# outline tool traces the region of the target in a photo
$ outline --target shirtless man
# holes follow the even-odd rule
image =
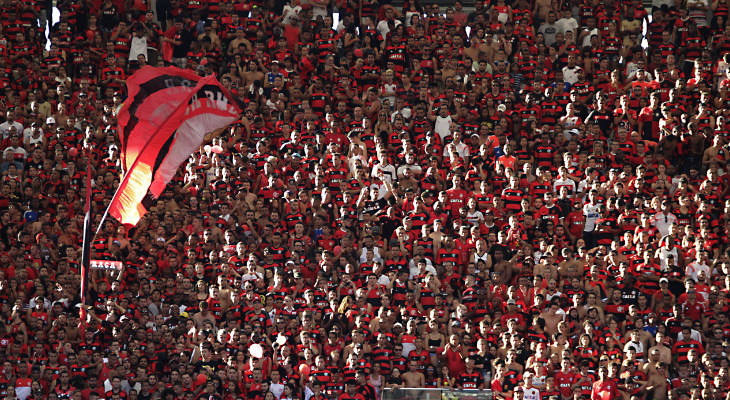
[[[418,371],[418,362],[415,360],[410,360],[409,363],[409,371],[405,372],[402,376],[405,389],[406,388],[421,388],[425,386],[425,378],[424,374]]]
[[[548,252],[543,257],[540,264],[536,264],[533,269],[533,276],[541,275],[544,279],[549,281],[552,279],[557,280],[559,277],[558,272],[558,268],[554,262],[555,258],[554,258],[552,253]]]
[[[672,359],[672,354],[670,348],[664,345],[665,335],[660,332],[656,332],[655,339],[656,345],[649,348],[649,352],[650,358],[653,352],[659,351],[659,357],[658,361],[664,362],[666,364],[671,363]]]
[[[504,253],[502,249],[498,248],[493,252],[494,271],[500,273],[501,277],[499,284],[507,284],[512,281],[513,273],[515,268],[513,264],[509,261],[504,259]]]
[[[532,13],[535,17],[538,22],[546,21],[548,14],[551,9],[551,5],[552,1],[550,0],[537,0]]]
[[[469,44],[470,44],[470,46],[465,48],[464,49],[463,51],[465,55],[473,60],[480,60],[480,58],[483,53],[483,52],[480,45],[478,40],[471,40]]]
[[[218,297],[220,302],[221,308],[223,313],[238,300],[234,290],[231,286],[228,278],[224,275],[218,275]],[[229,268],[231,266],[227,263],[222,263],[222,269],[227,272],[234,273],[236,272]]]
[[[724,149],[723,144],[723,139],[721,135],[717,135],[713,140],[713,145],[705,150],[703,156],[702,165],[708,167],[713,161],[718,162],[725,164],[730,158],[730,154]]]
[[[561,282],[566,280],[570,281],[574,277],[581,277],[579,271],[583,271],[580,267],[580,262],[570,257],[564,261],[559,263],[557,269],[558,275]]]
[[[246,47],[247,54],[250,54],[253,48],[251,42],[245,38],[245,31],[242,29],[238,29],[236,32],[236,38],[232,40],[228,48],[228,56],[232,56],[236,54],[239,50],[239,46],[242,45]]]
[[[645,389],[647,393],[652,392],[648,397],[652,398],[655,400],[667,400],[667,393],[668,373],[666,363],[659,361],[653,367],[654,372],[648,376]]]
[[[199,308],[201,311],[195,314],[192,318],[198,328],[202,327],[205,321],[208,321],[215,325],[216,321],[214,317],[208,310],[208,303],[202,300],[199,304]]]
[[[456,69],[453,67],[452,63],[452,59],[446,57],[443,61],[443,68],[441,69],[442,75],[442,79],[445,79],[444,80],[449,77],[452,77],[456,75]]]
[[[350,354],[354,353],[354,350],[357,345],[363,345],[363,350],[362,348],[364,354],[368,354],[371,352],[371,348],[369,344],[365,343],[364,339],[364,335],[362,331],[358,330],[354,330],[352,333],[352,343],[348,344],[343,350],[343,358],[346,359],[348,358]]]
[[[641,366],[641,371],[645,374],[650,378],[657,373],[658,364],[661,363],[660,358],[660,351],[656,350],[650,351],[647,354],[648,358],[646,363]],[[664,365],[664,363],[661,364]]]
[[[260,81],[263,86],[265,74],[260,67],[260,61],[257,62],[254,58],[248,64],[248,66],[242,74],[242,78],[244,79],[243,86],[247,88],[255,81]]]
[[[479,45],[480,55],[479,61],[486,61],[490,66],[495,61],[495,57],[500,46],[500,40],[494,40],[493,35],[485,35],[485,41]]]
[[[545,332],[552,336],[557,332],[557,327],[558,323],[564,320],[564,314],[559,314],[558,311],[560,307],[557,301],[551,302],[550,307],[544,312],[539,316],[545,320]]]

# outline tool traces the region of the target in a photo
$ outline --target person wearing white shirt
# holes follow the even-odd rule
[[[11,137],[10,142],[10,146],[3,151],[3,160],[9,159],[7,158],[11,156],[19,170],[22,169],[22,164],[19,160],[26,160],[28,155],[27,152],[21,145],[19,137],[17,135]]]
[[[561,188],[565,186],[568,190],[568,197],[573,197],[576,192],[576,184],[573,180],[568,177],[568,172],[567,167],[563,166],[558,169],[558,177],[553,183],[553,189],[554,193],[560,193]]]
[[[26,142],[27,144],[29,139],[33,139],[30,144],[34,144],[42,141],[44,132],[40,125],[36,122],[33,122],[31,125],[23,130],[23,142],[25,146]]]
[[[462,133],[458,130],[453,133],[453,139],[452,143],[447,144],[444,148],[443,157],[449,157],[454,149],[463,160],[468,163],[468,158],[470,155],[469,147],[464,143],[462,141]]]
[[[675,6],[675,1],[673,0],[652,0],[651,5],[652,5],[651,9],[661,8],[661,6],[665,5],[670,8],[674,8]]]
[[[698,282],[698,275],[703,271],[705,272],[705,276],[709,276],[710,272],[710,268],[705,260],[708,252],[701,250],[697,252],[696,260],[688,265],[687,264],[686,271],[686,276],[690,277],[693,281]]]
[[[715,78],[715,84],[719,87],[721,82],[726,78],[727,74],[730,69],[730,53],[726,53],[719,61],[714,74]]]
[[[597,202],[598,198],[598,191],[595,189],[591,189],[588,196],[589,202],[583,206],[583,215],[585,216],[584,237],[588,249],[595,247],[597,243],[597,239],[594,233],[596,222],[600,217],[600,211],[601,205]]]
[[[524,400],[541,400],[541,398],[539,390],[533,386],[533,374],[527,370],[523,375],[524,384],[522,388],[524,395]]]
[[[572,10],[569,6],[562,10],[562,17],[555,23],[562,29],[564,33],[570,31],[577,35],[577,29],[579,26],[575,18],[572,17]]]
[[[599,183],[597,179],[599,175],[597,170],[589,166],[586,170],[586,178],[582,180],[578,183],[577,188],[576,198],[581,201],[585,201],[587,197],[588,191],[593,188],[597,184]]]
[[[656,214],[653,218],[653,224],[658,230],[661,236],[667,236],[670,232],[670,227],[677,222],[677,217],[673,214],[669,212],[670,203],[666,200],[662,202],[662,203],[660,212]]]
[[[13,110],[9,110],[6,114],[6,121],[0,124],[0,134],[2,134],[2,138],[4,139],[8,137],[11,127],[14,127],[16,133],[20,134],[24,132],[24,128],[22,124],[21,124],[15,120],[15,114]]]
[[[640,339],[638,330],[633,330],[630,335],[630,339],[624,346],[624,352],[627,352],[629,348],[633,347],[636,353],[636,357],[638,361],[643,361],[644,357],[644,345]]]
[[[578,71],[582,69],[576,65],[571,66],[566,66],[562,68],[564,82],[566,82],[572,85],[578,82]]]
[[[412,258],[409,263],[409,279],[413,279],[418,276],[427,272],[437,275],[437,272],[430,259],[425,257],[421,257],[417,263]]]
[[[439,115],[434,118],[432,116],[431,119],[435,121],[434,128],[434,132],[436,132],[443,141],[447,137],[451,135],[451,125],[453,121],[452,117],[449,114],[447,106],[442,106],[439,111]]]
[[[380,162],[373,167],[371,174],[371,176],[380,178],[384,181],[387,181],[390,185],[397,180],[396,170],[394,166],[389,164],[387,156],[385,153],[381,152],[378,156]]]
[[[669,261],[670,255],[674,260],[678,260],[679,254],[678,250],[674,245],[674,240],[670,237],[665,237],[659,242],[663,245],[655,252],[655,257],[659,259],[659,263],[662,271],[668,271],[670,266],[669,265]]]
[[[395,123],[396,116],[401,115],[405,122],[411,119],[412,113],[412,109],[406,105],[403,98],[396,97],[395,102],[393,109],[394,109],[390,117],[391,123]]]
[[[691,340],[695,340],[701,343],[703,343],[702,336],[699,331],[698,331],[694,329],[690,328],[690,336]],[[684,336],[682,332],[679,332],[677,337],[677,341],[680,342],[684,340]]]
[[[403,178],[405,173],[406,169],[410,170],[410,176],[420,177],[423,171],[421,167],[416,163],[415,154],[410,152],[405,155],[405,164],[400,165],[397,170],[397,175],[399,178]]]
[[[596,26],[596,17],[588,17],[585,22],[587,28],[583,28],[581,32],[577,41],[575,42],[581,42],[582,45],[578,48],[587,47],[591,47],[591,37],[595,35],[598,36],[600,32]]]
[[[270,380],[269,391],[274,394],[275,398],[280,399],[284,391],[284,384],[280,380],[280,374],[278,370],[275,369],[270,372]]]
[[[379,21],[376,28],[380,32],[383,37],[386,37],[390,30],[388,26],[388,22],[393,22],[396,28],[402,22],[395,18],[395,9],[391,7],[386,9],[385,14],[385,20]]]
[[[283,7],[283,18],[282,22],[285,26],[290,23],[291,18],[297,18],[299,14],[302,10],[301,6],[297,4],[296,0],[293,0],[288,4]],[[339,32],[339,26],[338,29]]]
[[[138,60],[138,56],[140,55],[144,56],[144,60],[148,60],[148,36],[152,36],[152,33],[146,25],[139,23],[134,29],[132,37],[130,44],[130,49],[128,59],[130,61],[135,62]]]

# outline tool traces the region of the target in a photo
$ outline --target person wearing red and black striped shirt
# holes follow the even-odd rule
[[[116,65],[116,58],[110,56],[107,61],[108,61],[108,66],[102,70],[102,87],[109,87],[114,89],[114,91],[119,91],[125,82],[126,76],[124,70]]]
[[[358,385],[354,383],[346,383],[346,391],[339,396],[336,400],[367,400],[357,391]]]
[[[369,383],[367,379],[367,375],[366,371],[362,369],[358,369],[356,373],[356,378],[357,386],[356,393],[360,395],[363,399],[368,400],[377,400],[377,393],[374,387]]]
[[[443,247],[437,252],[436,259],[437,263],[442,265],[446,262],[451,262],[455,265],[460,266],[462,265],[461,260],[461,253],[456,247],[454,243],[454,239],[450,236],[446,236],[443,241]]]
[[[698,30],[697,24],[691,19],[688,28],[687,35],[683,42],[685,44],[679,49],[684,51],[684,55],[685,71],[688,64],[690,69],[694,65],[694,61],[700,58],[702,49],[706,47],[706,41]]]
[[[676,356],[676,362],[681,365],[689,363],[688,354],[691,350],[695,350],[701,354],[705,352],[704,345],[691,337],[691,328],[688,326],[682,326],[682,340],[678,341],[672,348],[672,354]]]
[[[510,176],[510,185],[502,191],[502,199],[504,202],[504,209],[509,212],[519,212],[521,208],[521,201],[524,196],[524,192],[520,189],[518,185],[519,179],[517,176]]]
[[[310,377],[323,386],[333,381],[333,375],[331,371],[326,366],[324,357],[320,355],[316,357],[315,362],[315,368],[310,371]]]
[[[480,371],[474,370],[475,362],[474,357],[470,356],[465,359],[465,370],[458,376],[456,381],[456,385],[458,389],[478,389],[480,390],[484,388],[484,381],[482,375]]]
[[[553,160],[555,152],[556,154],[556,149],[550,142],[550,134],[544,133],[540,137],[541,141],[535,144],[534,151],[535,161],[537,167],[551,167]]]

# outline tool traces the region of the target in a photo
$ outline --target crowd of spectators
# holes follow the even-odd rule
[[[0,396],[9,399],[69,399],[374,400],[391,388],[396,396],[418,398],[423,394],[406,388],[490,389],[497,400],[729,400],[730,163],[730,29],[727,0],[619,0],[476,0],[468,14],[460,0],[448,8],[407,0],[402,8],[367,0],[220,1],[216,0],[58,0],[58,18],[46,2],[6,0],[0,6],[0,136],[3,156],[0,166]],[[177,66],[203,76],[213,74],[245,105],[241,119],[193,154],[136,227],[101,218],[121,179],[116,113],[126,96],[125,79],[144,65]],[[92,270],[87,305],[81,302],[80,258],[86,193],[90,190],[97,234],[92,243],[91,259],[123,262],[120,270]]]

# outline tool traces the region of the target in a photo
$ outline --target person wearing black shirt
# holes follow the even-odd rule
[[[612,132],[610,130],[613,123],[613,116],[606,107],[606,101],[603,96],[599,95],[596,102],[597,104],[597,109],[591,111],[586,120],[588,122],[592,122],[599,125],[600,128],[603,135],[608,135]]]
[[[363,188],[357,203],[357,207],[362,213],[366,221],[368,220],[380,211],[387,208],[387,201],[393,193],[393,188],[387,180],[382,180],[383,175],[380,171],[379,176],[387,191],[382,198],[379,198],[379,193],[380,189],[376,186],[372,186],[369,188]],[[368,192],[369,194],[369,200],[368,197]]]
[[[175,21],[174,29],[175,28],[174,34],[171,38],[167,36],[163,37],[163,42],[167,42],[171,44],[173,48],[172,61],[177,67],[184,69],[186,68],[187,60],[187,54],[190,48],[190,45],[193,39],[191,32],[185,29],[181,18]]]

